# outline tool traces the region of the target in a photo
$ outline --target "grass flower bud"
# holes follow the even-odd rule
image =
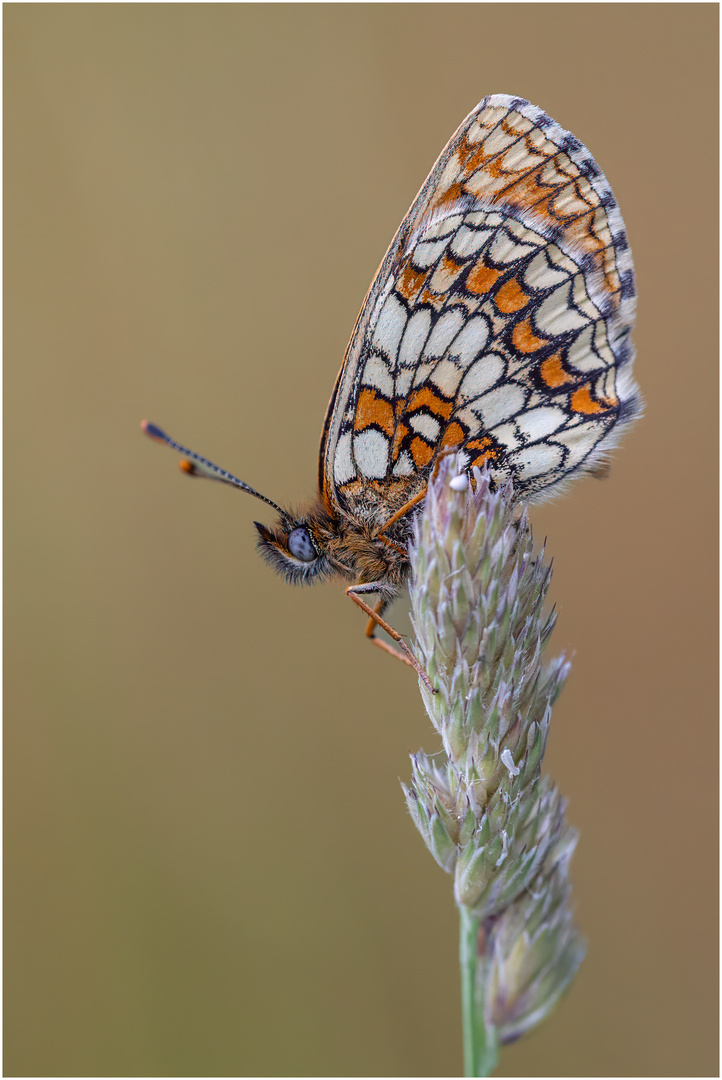
[[[572,920],[569,898],[568,865],[577,837],[564,823],[565,804],[553,783],[540,775],[553,706],[568,675],[570,665],[562,655],[546,663],[543,653],[557,618],[544,608],[552,571],[534,547],[527,513],[515,503],[511,484],[494,490],[488,470],[473,469],[471,482],[462,474],[463,465],[445,458],[430,483],[422,512],[416,517],[410,551],[412,572],[410,588],[415,654],[427,672],[432,689],[419,682],[423,703],[441,740],[445,757],[433,760],[422,752],[413,755],[411,784],[402,785],[411,816],[433,857],[454,879],[454,896],[461,913],[462,992],[465,1021],[466,1059],[479,1062],[477,1075],[488,1075],[499,1045],[519,1036],[548,1014],[569,984],[585,952]]]
[[[568,877],[568,864],[577,839],[574,830],[566,829],[555,855],[549,858],[545,867],[529,888],[502,913],[490,929],[487,947],[488,963],[486,1002],[488,1022],[496,1028],[500,1044],[512,1042],[530,1030],[550,1013],[570,984],[585,954],[585,945],[574,924],[570,899],[571,889]]]

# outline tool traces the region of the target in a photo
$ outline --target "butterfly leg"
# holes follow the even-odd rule
[[[429,690],[433,692],[433,688],[427,675],[419,662],[405,643],[401,635],[382,618],[382,613],[389,601],[382,597],[377,603],[375,608],[371,608],[361,597],[358,593],[376,592],[380,589],[378,583],[352,585],[346,589],[346,593],[359,608],[369,616],[369,622],[366,629],[366,636],[377,646],[413,668]],[[377,624],[399,645],[398,649],[379,639],[374,636],[374,631]]]
[[[396,543],[380,533],[376,536],[380,541],[406,558],[408,558],[408,553],[407,549]]]
[[[405,516],[413,507],[417,505],[426,497],[427,490],[426,487],[397,511],[386,521],[377,535],[382,541],[393,545],[393,543],[382,535],[385,531]]]

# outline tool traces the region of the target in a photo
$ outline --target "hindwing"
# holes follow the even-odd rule
[[[622,426],[641,412],[641,399],[631,375],[633,352],[629,338],[634,316],[635,290],[631,257],[621,216],[607,181],[584,146],[539,109],[520,99],[496,95],[484,99],[462,124],[440,156],[396,234],[367,295],[349,343],[327,415],[321,449],[319,480],[327,502],[359,515],[379,516],[380,510],[421,489],[441,447],[465,449],[470,465],[489,462],[495,480],[512,479],[519,496],[539,499],[573,475],[597,467]]]

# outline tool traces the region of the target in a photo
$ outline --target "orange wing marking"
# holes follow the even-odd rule
[[[427,270],[416,271],[409,260],[405,266],[399,277],[395,287],[397,292],[409,302],[413,304],[422,288],[427,275]]]
[[[528,317],[524,320],[516,324],[512,333],[512,341],[515,347],[522,353],[531,353],[541,348],[547,344],[546,340],[537,337],[532,331],[530,318]]]
[[[389,436],[393,435],[394,425],[394,415],[392,406],[372,388],[365,387],[360,391],[354,427],[355,431],[360,432],[371,426],[376,425]]]
[[[488,293],[501,275],[502,271],[495,269],[480,262],[477,262],[472,269],[466,279],[466,286],[467,290],[478,295]]]
[[[616,406],[618,402],[616,398],[610,399],[602,399],[596,402],[591,396],[591,389],[589,384],[586,384],[572,393],[570,401],[571,408],[576,412],[590,415],[605,412]]]
[[[542,362],[540,366],[540,371],[543,381],[551,388],[558,388],[568,383],[572,383],[576,380],[563,367],[560,353],[556,353]]]
[[[499,448],[492,437],[485,436],[468,442],[465,447],[472,455],[476,453],[472,461],[472,465],[481,467],[485,461],[494,461],[499,455]]]
[[[444,401],[435,394],[428,385],[423,385],[410,397],[405,412],[412,413],[425,406],[435,416],[440,419],[448,420],[451,414],[453,407],[453,403]]]
[[[460,446],[463,442],[466,436],[466,432],[457,421],[453,421],[446,427],[440,447],[444,448]]]
[[[410,448],[416,467],[420,469],[427,465],[431,460],[434,454],[434,448],[417,435],[412,441]]]
[[[495,294],[494,300],[499,311],[505,314],[509,314],[517,312],[526,306],[529,300],[529,296],[521,288],[516,278],[511,278],[502,285]]]

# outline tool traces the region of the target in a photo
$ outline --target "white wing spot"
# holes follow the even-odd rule
[[[336,445],[334,457],[334,479],[337,485],[344,484],[355,477],[355,472],[352,461],[351,454],[351,433],[350,431],[340,436]]]
[[[566,429],[550,436],[550,441],[563,445],[568,449],[567,467],[572,470],[584,459],[604,434],[604,429],[597,423],[587,421],[580,425],[575,426],[570,430]]]
[[[448,359],[443,359],[438,362],[429,375],[429,379],[447,398],[451,398],[455,395],[464,371],[455,361]]]
[[[436,263],[446,247],[448,242],[447,237],[442,239],[433,241],[423,241],[416,245],[411,254],[411,260],[414,266],[418,269],[427,269]]]
[[[415,469],[413,461],[408,451],[403,451],[400,455],[393,469],[393,474],[397,476],[406,476],[414,473]]]
[[[562,282],[569,276],[565,271],[549,265],[545,252],[540,252],[530,263],[525,272],[523,278],[525,284],[531,287],[540,288],[549,288]]]
[[[588,295],[585,279],[583,274],[577,273],[572,280],[572,294],[574,303],[579,310],[593,320],[600,316],[600,311]]]
[[[564,458],[564,453],[561,447],[544,443],[538,443],[518,451],[509,457],[509,464],[515,466],[518,476],[525,480],[553,472],[562,462]]]
[[[394,398],[394,381],[387,362],[385,358],[377,353],[372,353],[364,367],[362,381],[363,385],[374,387],[379,390],[388,398]]]
[[[440,432],[440,425],[437,420],[425,413],[417,413],[410,416],[409,423],[412,428],[426,439],[429,443],[435,443],[438,439]]]
[[[613,361],[602,323],[587,325],[578,335],[569,349],[566,360],[568,365],[584,373],[591,373],[602,370],[607,366],[605,362],[606,357]],[[602,356],[598,355],[601,347]]]
[[[473,230],[468,228],[464,225],[458,231],[452,241],[450,248],[452,255],[463,258],[469,256],[478,252],[491,234],[491,230]]]
[[[395,366],[399,343],[407,321],[406,311],[403,305],[392,292],[387,298],[379,315],[378,321],[373,334],[373,344],[389,357],[392,367]]]
[[[408,321],[401,343],[399,351],[399,364],[403,367],[415,367],[417,363],[431,326],[431,312],[427,309],[420,309],[415,312]]]
[[[511,422],[497,426],[490,433],[495,440],[510,450],[514,450],[518,449],[520,442],[517,428],[515,423]]]
[[[386,435],[375,429],[369,429],[354,436],[353,445],[353,451],[358,469],[365,477],[382,479],[386,474],[389,454],[389,440]]]
[[[395,396],[403,398],[407,395],[411,387],[415,372],[414,369],[406,368],[397,373],[395,385]]]
[[[588,320],[571,306],[570,294],[571,290],[570,282],[566,282],[555,289],[544,301],[535,315],[535,320],[538,327],[548,336],[558,335],[585,325]]]
[[[523,389],[515,384],[507,383],[486,393],[480,400],[473,405],[474,411],[480,413],[485,428],[490,429],[508,419],[522,409],[525,403],[526,395]]]
[[[489,336],[489,324],[484,316],[476,316],[469,319],[454,341],[450,351],[453,356],[458,357],[461,364],[465,367],[469,366],[485,346]]]
[[[466,314],[464,309],[456,307],[443,313],[436,322],[429,337],[424,351],[426,356],[433,357],[441,357],[464,324]]]
[[[442,214],[425,229],[423,233],[423,242],[442,237],[447,237],[457,230],[463,219],[463,214]]]
[[[497,354],[489,353],[480,357],[467,371],[461,384],[460,395],[464,401],[472,401],[492,388],[504,374],[505,366],[503,359]],[[500,392],[504,391],[505,387],[501,387]],[[499,420],[507,418],[503,416]]]
[[[512,263],[532,252],[543,241],[528,230],[526,234],[534,243],[517,243],[502,229],[492,242],[490,249],[490,255],[494,263]]]
[[[561,427],[566,423],[566,415],[562,409],[554,406],[541,406],[529,410],[517,418],[517,424],[519,431],[533,441],[544,438]]]

